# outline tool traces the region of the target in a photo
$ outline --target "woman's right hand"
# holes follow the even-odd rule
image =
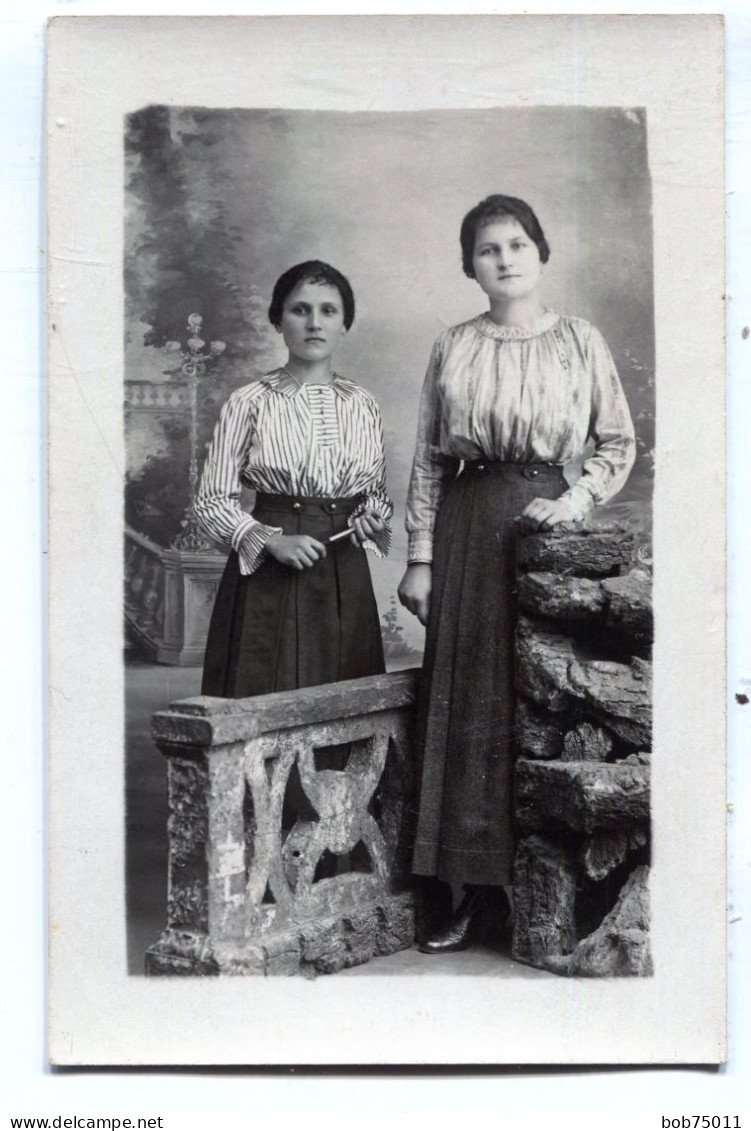
[[[265,544],[266,551],[282,564],[298,570],[302,570],[313,566],[320,560],[326,557],[326,548],[322,543],[308,535],[293,535],[273,534]]]
[[[427,563],[414,563],[409,565],[398,587],[398,596],[401,604],[417,617],[422,625],[427,625],[432,584],[432,566]]]

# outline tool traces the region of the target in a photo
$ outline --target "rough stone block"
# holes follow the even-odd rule
[[[413,893],[404,893],[403,895],[395,897],[377,908],[375,936],[375,953],[379,955],[391,954],[411,946],[415,936],[415,910]]]
[[[593,762],[602,762],[607,760],[613,749],[613,741],[610,735],[604,730],[585,721],[579,724],[565,735],[561,760],[568,762],[588,761]]]
[[[549,760],[559,758],[563,749],[564,735],[564,728],[561,721],[536,710],[528,700],[521,698],[517,701],[515,720],[515,734],[519,752],[523,757],[536,759]]]
[[[532,571],[571,574],[581,577],[606,577],[624,569],[631,564],[634,548],[634,534],[622,523],[603,523],[586,527],[566,522],[545,533],[528,535],[518,539],[517,560],[520,567],[528,571]]]
[[[516,819],[523,828],[542,828],[551,817],[578,832],[590,833],[597,829],[627,828],[648,823],[650,811],[649,768],[643,766],[623,763],[555,762],[538,762],[520,759],[516,765]]]
[[[312,922],[300,931],[299,935],[301,962],[320,972],[329,972],[346,966],[346,948],[338,922],[327,922]]]
[[[626,882],[613,909],[605,918],[599,928],[578,944],[570,958],[569,973],[576,975],[594,977],[617,976],[647,976],[653,973],[649,936],[650,917],[648,883],[649,869],[643,865],[637,867]]]
[[[583,844],[580,856],[580,860],[585,873],[590,880],[599,881],[603,879],[618,866],[624,862],[630,853],[646,845],[648,838],[647,827],[638,827],[630,830],[621,829],[602,831],[597,831]]]
[[[300,944],[295,930],[289,930],[284,933],[268,939],[264,941],[263,946],[264,972],[268,975],[282,975],[291,976],[299,974],[300,970],[301,952]]]
[[[629,754],[626,758],[621,759],[622,763],[632,765],[638,765],[651,766],[651,752],[640,751]]]
[[[541,966],[549,955],[568,955],[576,945],[574,914],[576,887],[576,872],[574,862],[565,849],[538,836],[531,836],[519,843],[514,865],[514,924],[512,950],[513,958],[531,965]]]
[[[376,912],[374,907],[368,912],[334,921],[312,922],[300,930],[301,962],[316,973],[329,974],[344,968],[368,962],[375,952]]]
[[[599,617],[605,610],[606,600],[601,581],[560,574],[531,572],[526,574],[519,574],[517,582],[517,595],[519,607],[528,614],[563,620],[589,620]]]
[[[540,706],[554,712],[564,711],[570,704],[569,686],[569,670],[575,659],[574,645],[569,637],[540,630],[524,618],[520,618],[517,626],[516,675],[517,690]]]
[[[266,955],[263,945],[245,942],[238,940],[212,944],[212,953],[218,967],[218,971],[221,975],[240,976],[264,976],[268,971],[268,964]]]
[[[652,586],[650,577],[631,572],[627,575],[603,580],[601,584],[603,592],[607,599],[606,623],[634,641],[649,642],[653,640],[654,627],[653,620]]]
[[[652,664],[634,656],[629,664],[606,661],[572,662],[568,668],[566,686],[570,693],[584,702],[590,712],[627,744],[644,747],[651,745],[652,719]]]
[[[162,955],[154,946],[146,951],[144,973],[150,976],[208,976],[218,974],[218,970],[204,970],[200,965],[188,959],[184,959],[174,955]]]

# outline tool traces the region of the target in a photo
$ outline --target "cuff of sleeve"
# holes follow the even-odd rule
[[[423,532],[419,534],[410,535],[407,559],[409,563],[416,563],[431,564],[433,559],[433,535]]]
[[[352,512],[347,519],[347,526],[354,526],[354,520],[368,510],[374,511],[386,524],[380,532],[372,538],[366,538],[362,545],[364,550],[368,550],[378,558],[388,558],[391,547],[391,529],[389,522],[393,508],[386,502],[381,499],[371,499],[363,500]]]
[[[231,544],[238,554],[240,573],[245,576],[253,573],[260,564],[266,543],[273,535],[283,533],[281,528],[272,527],[256,521],[249,516],[248,521],[240,524],[233,534]]]
[[[584,484],[580,481],[571,487],[560,497],[560,501],[568,503],[571,509],[573,521],[581,521],[591,512],[594,507],[594,501],[590,492]]]
[[[377,513],[385,522],[384,528],[372,539],[368,539],[362,543],[363,548],[375,554],[378,558],[383,559],[387,557],[390,551],[392,534],[390,524],[390,520],[393,508],[387,503],[377,498],[368,498],[355,508],[348,518],[348,526],[353,527],[354,519],[368,510]]]

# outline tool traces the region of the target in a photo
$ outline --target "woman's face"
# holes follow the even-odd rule
[[[537,246],[516,219],[508,217],[492,222],[477,230],[472,261],[476,280],[491,300],[506,302],[525,297],[533,293],[538,286],[543,266]]]
[[[324,360],[330,357],[346,330],[344,326],[344,312],[342,299],[338,289],[330,284],[302,281],[290,292],[284,302],[280,329],[291,357],[307,362]]]

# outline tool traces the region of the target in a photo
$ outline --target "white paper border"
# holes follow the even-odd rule
[[[309,105],[307,91],[283,91],[267,80],[261,92],[247,74],[238,100],[230,86],[232,41],[221,48],[223,82],[181,88],[173,24],[156,60],[126,49],[128,76],[119,75],[113,50],[78,62],[56,114],[69,124],[52,128],[51,159],[74,180],[52,210],[53,226],[68,250],[51,268],[52,319],[62,326],[62,348],[52,348],[52,407],[59,444],[53,451],[52,542],[67,549],[52,560],[52,674],[57,738],[52,756],[54,895],[51,1055],[61,1062],[290,1063],[315,1057],[321,1062],[626,1062],[722,1060],[722,978],[724,931],[716,912],[723,891],[722,786],[723,629],[722,612],[722,309],[718,304],[717,197],[722,112],[716,101],[718,77],[696,67],[696,54],[681,62],[682,42],[673,19],[669,44],[650,26],[649,42],[630,47],[623,23],[609,49],[598,38],[585,93],[575,91],[577,103],[647,106],[655,205],[658,365],[657,601],[660,635],[657,648],[656,749],[671,755],[655,762],[656,864],[653,879],[656,977],[642,982],[537,982],[469,984],[472,979],[421,979],[405,993],[403,978],[395,980],[402,1022],[395,1026],[393,1001],[384,999],[384,979],[266,981],[146,982],[125,977],[122,889],[114,882],[123,848],[111,857],[112,829],[121,827],[118,736],[111,724],[120,712],[122,669],[112,664],[112,643],[119,638],[120,600],[97,608],[97,636],[82,655],[77,644],[83,609],[114,584],[119,596],[121,519],[113,489],[122,468],[119,300],[110,284],[120,273],[120,254],[101,211],[119,199],[123,179],[108,158],[122,137],[112,126],[112,98],[145,82],[127,108],[166,98],[165,75],[176,104]],[[542,69],[505,33],[504,81],[540,103],[570,101],[571,76],[557,70],[549,51]],[[443,83],[454,100],[457,88],[445,66],[432,93],[429,75],[402,67],[393,79],[411,108],[439,105]],[[86,892],[87,946],[70,911],[72,889]],[[71,795],[88,798],[87,817],[70,833]],[[86,162],[87,145],[96,133],[105,140],[103,160]],[[690,953],[677,945],[699,918],[703,927]],[[685,813],[707,813],[712,822],[687,830]],[[409,33],[404,24],[388,48],[403,50]],[[710,698],[713,707],[697,719],[694,705]],[[90,555],[92,529],[98,546],[118,550]],[[472,47],[481,55],[490,42],[478,34]],[[376,92],[368,92],[368,108],[380,108]],[[425,52],[425,25],[419,26],[420,53]],[[711,265],[697,281],[696,261]],[[77,225],[85,201],[86,234]],[[681,593],[680,620],[671,597]],[[75,452],[59,440],[75,436]],[[689,502],[697,522],[685,522]],[[69,260],[77,248],[86,264]],[[97,327],[84,315],[97,311]]]

